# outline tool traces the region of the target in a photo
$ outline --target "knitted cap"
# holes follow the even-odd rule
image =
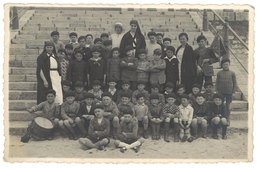
[[[159,95],[155,93],[152,93],[150,96],[150,100],[154,99],[158,99],[159,101]]]
[[[93,110],[97,109],[101,109],[104,110],[104,106],[101,104],[96,104],[95,106],[94,104]]]
[[[223,96],[220,94],[217,93],[213,95],[213,99],[218,98],[222,100],[223,100]]]
[[[67,92],[66,91],[65,95],[66,99],[68,97],[75,97],[75,92],[71,90]]]
[[[85,99],[89,98],[94,99],[95,97],[93,93],[85,93],[84,96]]]
[[[121,98],[124,97],[131,98],[132,96],[130,92],[123,92],[122,91]]]
[[[112,98],[112,94],[109,92],[104,92],[101,97],[103,98],[103,97],[107,96],[111,98]]]
[[[176,95],[174,93],[170,93],[166,95],[166,99],[171,98],[172,98],[176,99]]]

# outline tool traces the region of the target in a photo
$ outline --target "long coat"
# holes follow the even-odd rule
[[[183,56],[181,64],[181,83],[185,86],[186,92],[187,94],[191,92],[192,86],[195,83],[196,79],[197,71],[196,58],[194,54],[193,48],[190,45],[186,44],[183,54]],[[181,47],[180,45],[177,49],[176,54],[177,57],[178,52]]]
[[[37,79],[37,104],[38,104],[46,100],[46,92],[50,89],[52,89],[52,84],[50,76],[50,58],[47,54],[47,52],[44,52],[38,56],[37,61],[37,67],[36,71]],[[42,69],[44,76],[48,83],[48,87],[47,89],[44,85],[44,83],[40,75],[40,72]],[[60,75],[60,66],[56,55],[55,57],[56,62],[57,60],[58,66],[58,71]]]
[[[133,45],[134,39],[130,33],[130,31],[126,32],[122,38],[120,45],[120,54],[123,55],[125,54],[125,48],[128,46],[132,46],[133,48]],[[137,51],[140,49],[144,49],[146,48],[146,44],[144,36],[141,34],[137,34],[135,35],[136,41],[136,48],[135,46],[136,54],[135,52],[137,58]]]

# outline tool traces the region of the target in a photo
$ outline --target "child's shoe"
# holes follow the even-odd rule
[[[145,130],[144,131],[143,137],[146,139],[148,139],[148,132],[149,131]]]
[[[201,135],[203,136],[201,137],[206,139],[208,137],[205,135]]]
[[[193,137],[189,137],[187,141],[191,143],[194,139]]]
[[[137,154],[139,152],[140,148],[140,146],[136,146],[138,147],[134,147],[133,149]]]
[[[126,147],[122,147],[121,149],[120,147],[120,152],[124,153],[127,149]]]
[[[213,139],[218,139],[218,135],[216,134],[214,134],[213,137]]]
[[[174,142],[179,142],[180,141],[179,137],[174,137]]]
[[[221,139],[226,140],[227,139],[227,135],[225,135],[221,137],[223,138]]]
[[[187,136],[184,136],[181,140],[181,142],[186,142],[187,140]]]

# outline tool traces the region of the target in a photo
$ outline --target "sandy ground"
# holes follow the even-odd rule
[[[81,150],[78,141],[69,140],[65,138],[58,137],[51,141],[31,141],[25,144],[20,142],[20,137],[14,136],[10,136],[9,155],[11,157],[25,157],[44,158],[48,157],[59,158],[136,158],[154,158],[183,159],[247,159],[247,132],[241,131],[237,131],[235,132],[229,132],[227,141],[221,139],[217,140],[210,138],[205,139],[201,138],[196,140],[191,143],[186,142],[184,143],[175,143],[172,141],[169,143],[167,143],[162,139],[158,141],[154,141],[150,139],[145,140],[145,142],[138,153],[136,153],[132,150],[128,150],[124,153],[122,153],[117,149],[115,148],[112,139],[109,146],[105,150],[101,151],[96,149],[86,150],[88,151]]]

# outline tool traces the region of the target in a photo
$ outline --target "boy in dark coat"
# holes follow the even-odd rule
[[[144,95],[145,103],[148,104],[149,102],[149,95],[148,91],[145,90],[146,83],[142,81],[139,81],[137,86],[137,90],[134,91],[132,95],[132,101],[135,105],[137,102],[137,95],[140,94]]]
[[[203,93],[205,97],[205,98],[208,103],[213,103],[213,98],[214,94],[213,89],[213,84],[211,83],[206,83],[204,84],[205,92]]]
[[[193,84],[192,89],[192,91],[189,95],[190,103],[192,104],[196,102],[196,95],[200,93],[200,85],[196,84]]]
[[[86,98],[85,97],[85,96],[87,92],[84,90],[84,83],[80,81],[77,81],[75,84],[75,101],[79,102],[79,103]]]
[[[202,136],[203,138],[207,138],[206,133],[207,135],[207,129],[208,121],[210,117],[209,115],[210,111],[209,110],[209,106],[207,102],[205,100],[205,96],[204,98],[203,94],[200,93],[196,95],[196,101],[192,106],[194,110],[193,119],[191,124],[193,135],[196,139],[197,138],[198,130],[198,126],[201,126]]]
[[[86,37],[84,36],[80,36],[78,39],[79,46],[74,49],[74,51],[78,51],[78,50],[82,51],[84,61],[88,62],[87,61],[91,58],[91,52],[90,48],[87,48],[86,45]]]
[[[92,51],[92,57],[89,59],[88,64],[88,79],[91,86],[94,80],[98,80],[105,85],[106,83],[106,63],[105,59],[103,59],[101,55],[102,47],[98,46],[94,46],[91,51]]]
[[[109,140],[110,141],[108,137],[110,132],[110,121],[103,117],[104,111],[104,107],[101,105],[95,105],[94,112],[95,113],[95,117],[94,118],[90,120],[90,123],[88,131],[88,137],[79,139],[79,143],[81,144],[82,149],[86,150],[94,148],[96,148],[100,150],[103,150],[105,146],[109,144]]]
[[[174,87],[174,90],[176,90],[176,86],[179,81],[179,62],[177,58],[174,54],[175,54],[175,48],[171,46],[168,46],[166,50],[166,57],[164,58],[166,63],[165,76],[166,74],[166,83],[168,82],[173,83]]]
[[[129,46],[128,45],[125,49],[126,52],[122,54],[126,54],[122,59],[120,64],[121,72],[121,80],[124,81],[129,81],[132,89],[133,91],[136,87],[137,75],[136,69],[137,71],[138,59],[133,56],[133,47]]]
[[[214,94],[213,99],[214,102],[210,104],[210,112],[211,116],[210,116],[212,131],[212,136],[214,139],[218,139],[218,132],[217,134],[218,127],[222,127],[222,139],[226,139],[227,138],[226,133],[228,123],[227,120],[226,108],[224,104],[223,103],[223,96],[219,94]]]
[[[118,103],[119,117],[120,121],[122,121],[124,116],[125,110],[127,110],[129,107],[133,110],[134,105],[133,104],[131,101],[132,94],[126,91],[124,92],[122,92],[121,95],[121,100],[119,104]]]
[[[111,78],[108,82],[108,89],[105,90],[105,92],[107,92],[111,93],[112,97],[112,99],[115,103],[116,101],[117,103],[118,91],[116,88],[116,84],[117,86],[116,80],[112,79]]]
[[[130,94],[132,96],[133,91],[130,89],[130,83],[127,81],[122,81],[121,85],[122,89],[118,92],[117,103],[120,103],[121,101],[122,94],[126,92]]]
[[[74,90],[76,81],[80,81],[84,83],[84,85],[87,85],[87,74],[88,76],[87,64],[83,59],[83,55],[82,51],[75,50],[74,55],[76,59],[71,61],[68,68],[67,74],[67,78],[71,83],[72,81],[72,87]]]

